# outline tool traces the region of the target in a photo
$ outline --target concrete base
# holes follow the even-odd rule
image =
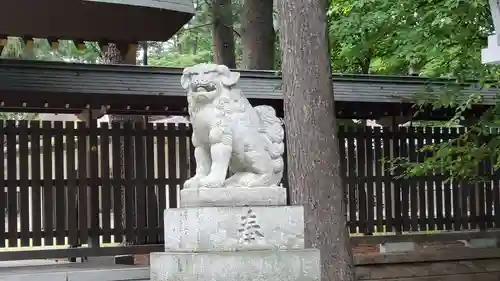
[[[410,252],[415,250],[415,243],[411,242],[399,242],[395,243],[385,243],[380,245],[380,253],[389,253],[406,252]]]
[[[320,252],[315,249],[306,249],[308,250],[264,251],[213,252],[185,253],[151,253],[150,277],[150,281],[237,281],[318,281],[321,279],[320,260]]]
[[[165,251],[179,251],[183,252],[196,251],[224,251],[247,250],[292,249],[304,249],[304,219],[302,206],[283,206],[279,207],[213,207],[170,209],[165,210],[164,216],[165,246]]]
[[[497,239],[495,238],[478,238],[476,239],[471,239],[467,241],[466,246],[472,248],[496,248],[497,246]]]
[[[184,189],[180,191],[180,208],[191,207],[220,207],[243,206],[286,206],[286,189],[281,187],[255,187],[253,188],[212,188],[190,189]]]

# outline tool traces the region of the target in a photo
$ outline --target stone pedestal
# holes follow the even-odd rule
[[[315,249],[304,249],[304,221],[303,208],[299,206],[286,206],[286,194],[284,188],[210,189],[182,190],[180,205],[190,207],[165,210],[165,252],[150,254],[150,281],[197,281],[226,280],[251,281],[255,280],[266,281],[320,281],[320,252]]]

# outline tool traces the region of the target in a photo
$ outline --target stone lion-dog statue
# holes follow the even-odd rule
[[[284,150],[284,131],[281,120],[277,117],[274,108],[265,105],[253,107],[236,86],[241,73],[230,71],[225,65],[209,64],[199,64],[184,69],[181,79],[181,86],[187,90],[188,111],[193,128],[192,141],[195,150],[196,170],[195,175],[184,183],[183,187],[187,189],[198,188],[270,187],[277,186],[282,179],[284,168],[283,156]]]

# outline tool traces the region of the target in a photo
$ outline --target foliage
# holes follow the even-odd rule
[[[401,75],[413,74],[431,77],[453,77],[457,83],[451,83],[438,92],[428,89],[416,95],[414,100],[419,110],[450,110],[454,113],[448,122],[433,122],[433,124],[447,127],[454,131],[461,125],[468,125],[464,133],[443,142],[425,146],[422,150],[428,157],[421,163],[409,163],[407,159],[396,159],[394,167],[404,171],[403,176],[408,177],[442,173],[450,180],[473,181],[481,180],[477,167],[490,161],[496,171],[500,166],[500,136],[494,134],[500,124],[500,102],[496,104],[481,116],[475,117],[469,115],[468,110],[474,105],[482,102],[482,97],[477,94],[466,96],[460,94],[461,82],[472,79],[480,82],[483,87],[490,86],[484,81],[499,81],[499,67],[481,64],[481,49],[487,45],[487,36],[493,31],[488,0],[473,0],[469,1],[455,0],[434,1],[430,0],[404,0],[396,2],[380,0],[341,0],[331,1],[329,9],[331,52],[334,72],[363,73]],[[429,126],[428,122],[419,122],[423,125]]]
[[[37,113],[33,113],[13,112],[0,112],[0,120],[35,120],[38,118],[38,114]]]
[[[432,110],[445,109],[452,109],[454,113],[448,122],[441,123],[435,129],[447,128],[452,134],[451,139],[424,145],[419,151],[420,152],[428,155],[421,163],[410,162],[409,159],[397,158],[392,161],[395,169],[399,169],[398,173],[403,177],[408,177],[438,174],[445,176],[447,181],[454,180],[461,182],[473,182],[485,180],[484,175],[479,171],[479,167],[485,167],[489,170],[496,171],[500,169],[500,101],[494,104],[480,116],[470,116],[471,110],[474,106],[483,102],[483,97],[476,93],[465,96],[446,92],[433,99],[423,99],[419,104],[421,109],[427,108]],[[467,127],[461,126],[465,123]]]
[[[492,67],[484,67],[481,63],[480,52],[486,43],[486,36],[492,31],[488,2],[487,0],[474,0],[470,1],[454,0],[437,1],[427,0],[404,0],[396,2],[381,0],[367,0],[361,1],[341,0],[331,2],[329,11],[330,25],[330,34],[333,68],[337,72],[393,74],[411,74],[415,73],[427,76],[454,77],[461,79],[487,76],[495,72]]]
[[[96,43],[87,42],[82,50],[79,50],[72,41],[64,40],[60,40],[57,48],[53,50],[46,39],[34,39],[32,52],[30,51],[25,42],[19,38],[13,37],[9,37],[6,45],[2,53],[2,57],[14,59],[40,60],[47,61],[61,61],[87,63],[99,63],[101,54],[99,48]]]

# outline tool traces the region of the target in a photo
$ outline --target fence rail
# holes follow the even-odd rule
[[[0,141],[4,146],[0,153],[0,184],[5,189],[0,194],[0,210],[4,210],[4,216],[0,216],[0,250],[11,247],[68,246],[89,245],[97,255],[120,251],[97,247],[102,244],[126,242],[138,245],[163,244],[163,209],[176,208],[180,186],[193,173],[195,164],[190,139],[192,128],[186,124],[148,124],[144,126],[130,122],[109,124],[38,121],[0,121]],[[347,201],[349,228],[351,233],[371,234],[377,232],[482,229],[500,227],[500,216],[494,216],[500,209],[500,177],[484,166],[482,172],[489,176],[490,181],[476,185],[445,183],[441,175],[398,180],[389,170],[384,158],[407,157],[413,161],[421,161],[430,155],[416,151],[424,145],[439,142],[461,133],[463,129],[433,128],[400,128],[396,131],[366,127],[341,127],[339,131],[340,148]],[[26,251],[25,257],[40,257],[40,252]],[[53,250],[48,256],[69,254]],[[0,252],[0,260],[13,254]],[[131,248],[123,247],[123,253],[130,252]],[[134,246],[138,252],[147,250]]]

